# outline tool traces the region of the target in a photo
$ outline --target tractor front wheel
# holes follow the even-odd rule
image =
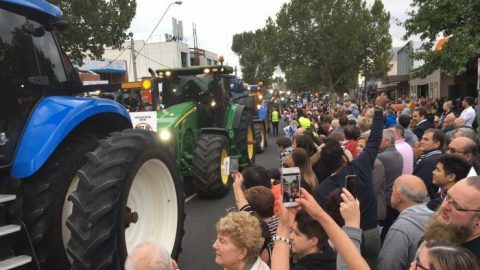
[[[214,198],[221,197],[227,194],[229,190],[230,182],[231,182],[228,175],[224,175],[221,168],[222,168],[223,159],[230,155],[228,140],[225,136],[213,134],[201,134],[198,136],[194,154],[193,163],[193,183],[199,196],[209,198]]]
[[[159,142],[156,133],[142,130],[126,130],[120,133],[116,133],[106,140],[101,141],[99,148],[89,155],[88,163],[77,173],[79,180],[77,190],[69,197],[73,204],[72,214],[67,220],[67,225],[71,232],[71,237],[66,250],[73,260],[71,269],[122,269],[128,253],[138,244],[148,241],[161,244],[176,258],[179,254],[183,235],[184,211],[184,202],[181,177],[175,163],[175,159],[170,156],[168,149]]]
[[[235,130],[235,143],[237,148],[242,156],[243,161],[252,166],[255,162],[255,134],[253,122],[252,114],[249,110],[245,109],[242,113],[238,127]]]

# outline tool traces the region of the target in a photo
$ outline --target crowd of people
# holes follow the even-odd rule
[[[416,101],[402,100],[390,103],[385,95],[381,94],[370,103],[359,104],[353,99],[342,103],[322,102],[318,99],[290,107],[275,108],[268,116],[274,125],[273,134],[278,135],[278,122],[285,122],[284,135],[277,138],[276,145],[280,160],[279,167],[298,167],[300,171],[300,197],[296,199],[298,206],[285,207],[281,185],[281,169],[255,165],[233,175],[233,189],[237,211],[229,213],[216,224],[217,238],[213,244],[216,264],[228,270],[245,269],[295,269],[382,269],[389,270],[420,269],[425,270],[480,269],[480,175],[480,159],[477,138],[477,115],[472,97],[464,97],[461,102],[420,99]],[[164,259],[166,268],[135,268],[131,266],[141,251],[159,250],[157,246],[138,247],[127,262],[126,269],[177,269],[176,262]],[[346,178],[355,175],[355,190],[346,190]]]

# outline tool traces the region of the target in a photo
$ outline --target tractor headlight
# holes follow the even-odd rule
[[[160,130],[159,136],[162,141],[169,141],[171,139],[172,135],[170,131],[168,130],[162,130],[161,132]]]

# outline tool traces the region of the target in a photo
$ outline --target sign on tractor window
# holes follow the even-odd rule
[[[146,112],[130,112],[130,115],[133,127],[137,129],[143,129],[155,132],[157,132],[157,112],[155,111],[150,111]]]

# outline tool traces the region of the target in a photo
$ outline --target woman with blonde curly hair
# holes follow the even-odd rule
[[[213,245],[215,252],[215,261],[217,265],[224,267],[225,270],[269,270],[269,268],[259,257],[260,252],[264,243],[264,239],[262,236],[262,231],[260,222],[258,218],[247,212],[233,212],[220,219],[216,225],[217,237]]]
[[[474,254],[465,248],[452,243],[436,242],[425,242],[418,248],[416,259],[411,264],[410,269],[417,270],[469,270],[479,270],[478,261]]]

